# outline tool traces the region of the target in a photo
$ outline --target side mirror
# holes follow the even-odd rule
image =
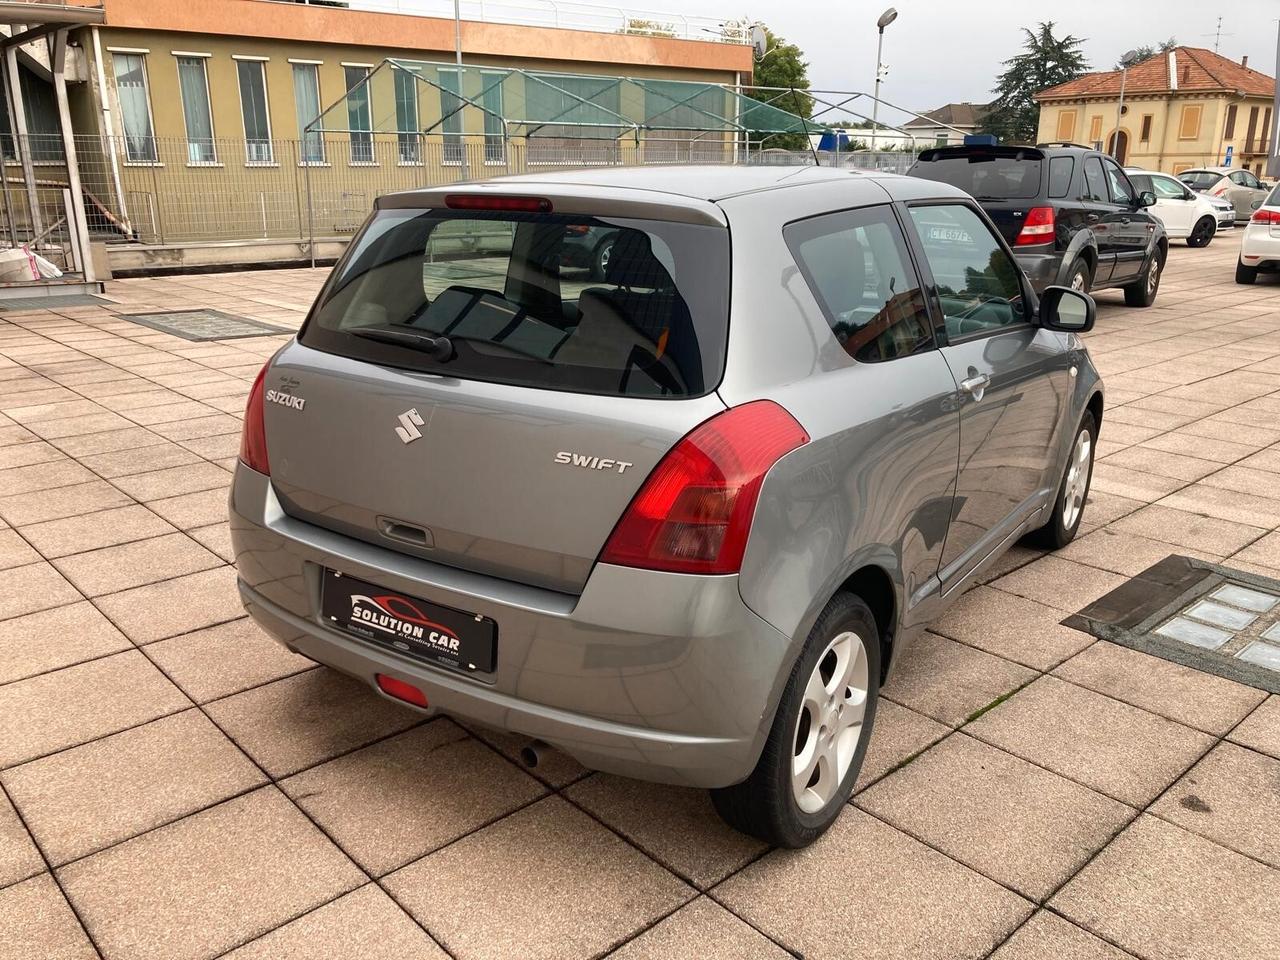
[[[1155,193],[1152,191],[1144,191],[1139,194],[1138,207],[1143,208],[1153,206],[1157,200]]]
[[[1096,319],[1096,303],[1090,295],[1067,287],[1054,285],[1046,288],[1040,298],[1038,317],[1040,325],[1045,328],[1064,332],[1084,333],[1092,329]]]

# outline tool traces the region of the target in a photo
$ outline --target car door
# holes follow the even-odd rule
[[[1256,205],[1265,202],[1269,194],[1269,188],[1262,184],[1252,172],[1247,170],[1242,170],[1244,188],[1249,192],[1247,206],[1242,217],[1250,217]]]
[[[1197,218],[1198,196],[1172,177],[1157,175],[1130,174],[1129,179],[1138,193],[1148,190],[1156,196],[1156,205],[1151,209],[1161,221],[1170,237],[1182,238],[1189,235]]]
[[[944,326],[942,354],[959,386],[956,395],[960,410],[960,454],[957,485],[939,573],[946,591],[952,588],[998,547],[1019,532],[1024,522],[1050,500],[1058,482],[1051,452],[1057,449],[1062,420],[1069,397],[1069,361],[1059,335],[1030,323],[1025,280],[1008,250],[975,207],[963,202],[926,201],[910,205],[907,212],[931,294]]]
[[[1254,201],[1265,198],[1266,194],[1254,176],[1246,170],[1235,170],[1227,176],[1231,186],[1227,187],[1226,196],[1233,206],[1237,220],[1248,220],[1252,214]]]
[[[1116,252],[1113,233],[1108,222],[1114,213],[1106,182],[1106,176],[1099,157],[1091,154],[1083,159],[1083,190],[1080,203],[1085,210],[1086,226],[1091,229],[1097,242],[1098,260],[1093,279],[1093,285],[1097,286],[1110,280],[1114,271]]]
[[[1101,161],[1104,169],[1112,208],[1106,219],[1108,242],[1114,253],[1115,263],[1111,279],[1113,283],[1137,277],[1142,271],[1150,239],[1156,228],[1157,218],[1149,209],[1140,206],[1137,192],[1120,166],[1109,157],[1102,157]]]

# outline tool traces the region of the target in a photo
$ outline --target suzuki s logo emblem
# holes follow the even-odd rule
[[[397,434],[404,444],[408,444],[420,438],[422,434],[418,427],[424,426],[424,421],[416,409],[411,409],[397,416],[400,424],[395,428]]]

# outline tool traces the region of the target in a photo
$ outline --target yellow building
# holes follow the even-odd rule
[[[1273,127],[1274,78],[1248,67],[1246,58],[1239,63],[1206,49],[1180,46],[1131,66],[1124,80],[1124,103],[1120,107],[1121,71],[1091,73],[1037,93],[1040,110],[1038,142],[1073,142],[1100,146],[1124,164],[1173,173],[1194,167],[1223,165],[1230,147],[1232,165],[1264,175]]]

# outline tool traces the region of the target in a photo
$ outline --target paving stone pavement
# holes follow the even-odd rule
[[[1118,291],[1102,291],[1090,349],[1108,384],[1095,481],[1080,540],[1054,557],[1020,546],[931,629],[889,685],[857,793],[830,833],[805,852],[772,851],[723,827],[703,793],[591,774],[556,753],[531,774],[518,764],[519,740],[444,718],[426,720],[273,644],[243,614],[236,593],[224,509],[245,395],[253,377],[284,336],[196,343],[116,318],[121,313],[207,308],[296,329],[325,271],[295,270],[112,281],[106,305],[0,313],[0,958],[529,958],[985,958],[1268,958],[1280,941],[1280,698],[1062,628],[1061,618],[1167,554],[1180,551],[1280,579],[1280,281],[1233,284],[1238,235],[1196,251],[1175,243],[1155,308],[1125,309]]]

